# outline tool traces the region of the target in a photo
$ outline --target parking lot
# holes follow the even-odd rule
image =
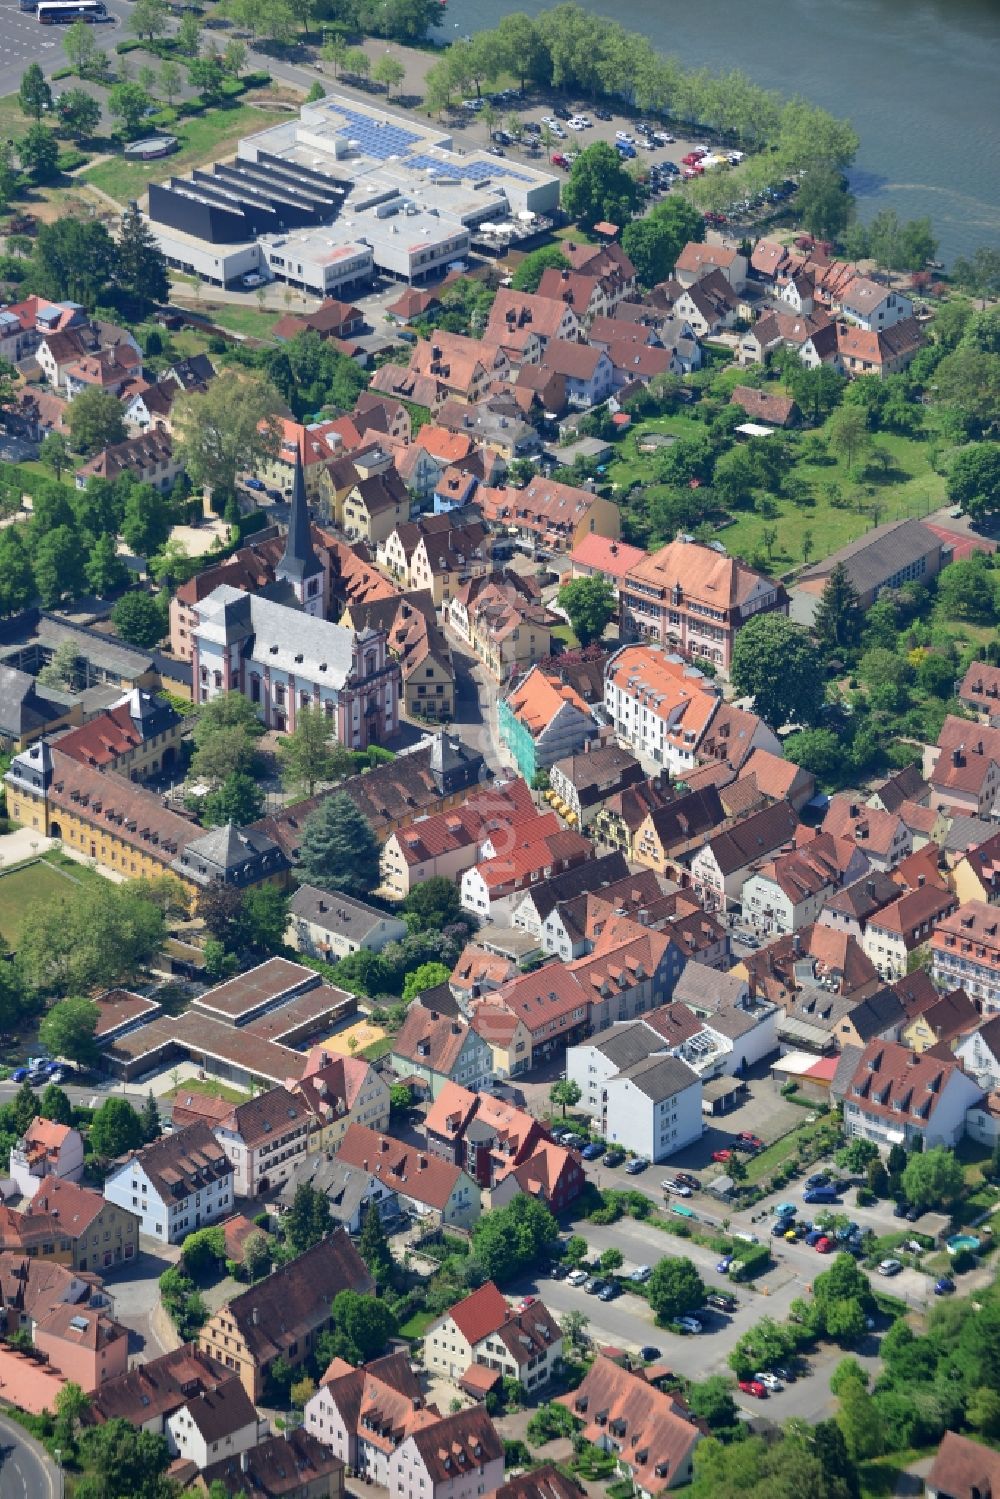
[[[0,0],[0,97],[17,91],[22,74],[29,63],[38,61],[46,75],[65,64],[65,56],[62,43],[65,28],[57,26],[41,26],[34,14],[20,11],[16,0]],[[121,21],[127,10],[126,0],[106,0],[110,21],[93,27],[95,39],[100,47],[106,50],[121,39]]]

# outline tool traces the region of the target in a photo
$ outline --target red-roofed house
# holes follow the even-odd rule
[[[532,1116],[502,1100],[448,1084],[429,1111],[424,1125],[429,1149],[465,1167],[483,1189],[491,1191],[491,1206],[501,1205],[521,1190],[544,1199],[554,1211],[559,1211],[577,1196],[585,1179],[578,1159],[572,1152],[552,1142],[544,1128]]]
[[[679,254],[674,269],[674,275],[683,287],[689,287],[716,271],[720,272],[735,290],[740,290],[745,285],[748,268],[747,259],[736,247],[689,241]]]
[[[615,1455],[619,1474],[632,1481],[641,1499],[649,1499],[690,1482],[692,1475],[692,1457],[703,1433],[680,1396],[663,1392],[649,1384],[641,1371],[631,1372],[599,1354],[576,1389],[556,1399],[584,1424],[583,1434],[590,1442]]]
[[[593,856],[593,847],[589,840],[571,829],[561,830],[555,813],[545,813],[513,830],[498,828],[490,831],[478,846],[478,862],[464,872],[461,881],[461,901],[463,908],[485,920],[498,920],[511,914],[515,897],[535,884],[583,863]]]
[[[562,964],[553,962],[506,984],[475,1006],[474,1015],[486,1004],[490,1010],[503,1009],[524,1025],[531,1049],[520,1070],[529,1070],[556,1050],[580,1040],[589,1028],[591,1000],[587,990],[578,977]]]
[[[525,780],[531,783],[540,770],[550,768],[557,760],[580,752],[597,736],[598,728],[588,706],[572,686],[535,665],[509,695],[498,704],[499,737],[509,750]]]
[[[374,1176],[418,1214],[442,1225],[471,1228],[480,1215],[480,1191],[470,1176],[460,1167],[419,1148],[358,1124],[352,1124],[337,1149],[337,1158],[348,1165],[358,1167]]]
[[[943,1060],[928,1053],[919,1055],[898,1042],[871,1040],[853,1066],[844,1068],[834,1081],[834,1092],[842,1097],[846,1137],[869,1139],[885,1151],[897,1142],[910,1150],[919,1140],[925,1150],[940,1145],[953,1148],[965,1133],[967,1112],[983,1098],[983,1090],[967,1076],[958,1062]]]
[[[304,1407],[304,1428],[368,1483],[388,1485],[389,1460],[395,1447],[414,1426],[437,1418],[436,1408],[427,1406],[408,1356],[398,1351],[356,1368],[342,1359],[334,1359],[323,1374],[319,1388]]]
[[[519,778],[505,785],[487,788],[470,797],[463,805],[430,815],[394,832],[383,845],[381,867],[382,888],[393,898],[401,900],[418,884],[436,876],[457,879],[477,861],[480,842],[490,830],[500,829],[512,840],[517,841],[526,827],[538,833],[540,821],[528,787]],[[553,831],[559,824],[553,813],[542,824],[542,831]]]
[[[32,1200],[46,1178],[52,1177],[77,1183],[83,1174],[84,1158],[82,1137],[76,1129],[37,1116],[10,1152],[10,1175],[25,1201]]]
[[[518,1312],[512,1309],[491,1280],[450,1309],[427,1329],[424,1339],[424,1357],[427,1368],[436,1369],[457,1383],[473,1364],[494,1371],[501,1377],[518,1379],[530,1393],[549,1382],[561,1362],[563,1343],[559,1327],[542,1302],[535,1300]]]

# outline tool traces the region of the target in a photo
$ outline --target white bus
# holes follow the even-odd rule
[[[107,11],[104,0],[40,0],[37,9],[38,20],[42,24],[71,24],[79,18],[89,23],[100,22],[107,19]]]

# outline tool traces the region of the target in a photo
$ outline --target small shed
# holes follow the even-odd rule
[[[738,1078],[723,1076],[702,1082],[702,1112],[711,1116],[716,1116],[730,1111],[740,1105],[747,1096],[748,1090],[746,1082]]]

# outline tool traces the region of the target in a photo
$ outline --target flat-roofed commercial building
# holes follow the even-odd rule
[[[150,186],[150,224],[168,261],[223,286],[253,271],[324,297],[348,292],[380,272],[411,283],[426,281],[468,252],[472,235],[484,224],[512,220],[529,224],[558,208],[559,184],[554,175],[480,151],[458,153],[442,130],[358,101],[334,95],[302,107],[299,118],[283,121],[238,143],[236,159]]]

